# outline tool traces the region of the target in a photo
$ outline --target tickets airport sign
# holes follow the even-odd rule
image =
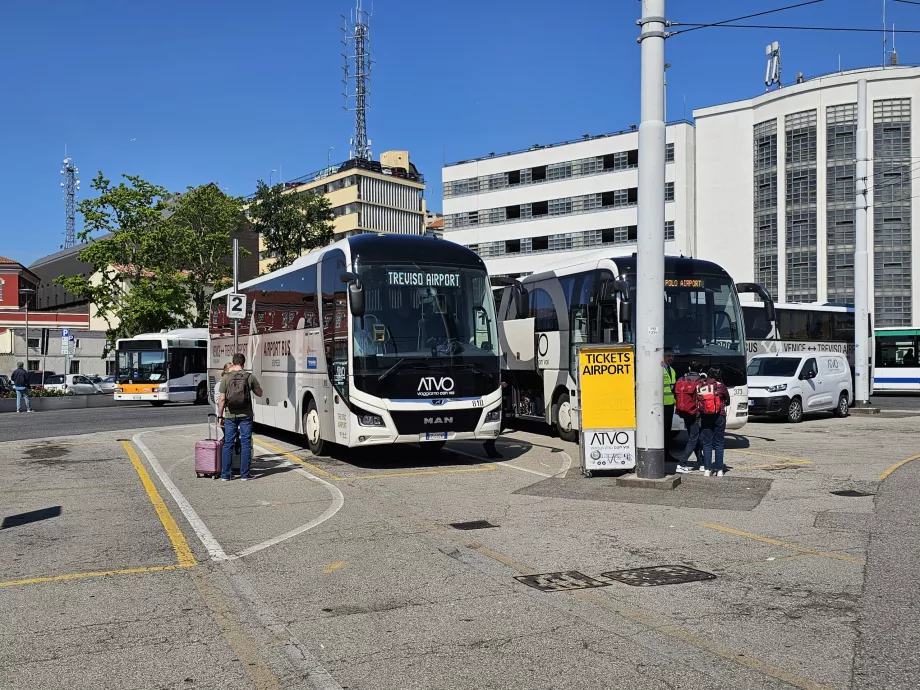
[[[588,345],[578,348],[578,367],[579,401],[581,413],[581,438],[582,470],[587,474],[594,470],[612,470],[633,469],[636,464],[635,438],[636,418],[635,395],[635,355],[632,345]]]

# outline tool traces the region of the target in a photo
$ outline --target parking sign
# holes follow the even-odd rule
[[[232,293],[227,295],[227,316],[232,319],[241,319],[245,318],[247,303],[247,296],[244,294]]]

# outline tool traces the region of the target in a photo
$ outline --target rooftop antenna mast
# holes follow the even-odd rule
[[[344,68],[343,86],[344,86],[345,111],[353,110],[355,114],[355,133],[350,142],[352,147],[351,158],[367,160],[372,159],[371,142],[367,136],[366,112],[369,106],[370,74],[371,69],[369,27],[370,13],[363,10],[362,0],[357,0],[356,8],[352,11],[351,20],[342,15],[343,22]]]
[[[79,189],[80,181],[77,177],[79,170],[73,163],[71,158],[66,156],[66,144],[65,147],[65,156],[60,174],[64,177],[64,181],[59,184],[64,189],[65,209],[65,239],[63,247],[65,249],[75,246],[75,196]]]
[[[778,42],[774,41],[773,43],[766,46],[767,65],[766,67],[765,82],[766,90],[769,91],[771,86],[782,87],[782,72],[780,56],[780,47]]]

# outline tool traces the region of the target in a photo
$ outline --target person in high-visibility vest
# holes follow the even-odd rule
[[[665,348],[664,353],[664,358],[662,362],[663,380],[664,427],[665,431],[664,438],[665,451],[669,448],[675,404],[674,386],[676,382],[676,373],[671,365],[674,359],[674,351],[670,348]]]

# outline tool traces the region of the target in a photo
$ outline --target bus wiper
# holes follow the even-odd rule
[[[475,374],[481,376],[490,375],[475,364],[469,363],[464,364],[454,364],[450,365],[450,368],[457,369],[466,369],[471,370]]]
[[[382,381],[392,373],[403,367],[407,359],[406,357],[400,359],[385,372],[378,377],[378,382]],[[418,361],[409,362],[412,368],[431,368],[431,365]]]

